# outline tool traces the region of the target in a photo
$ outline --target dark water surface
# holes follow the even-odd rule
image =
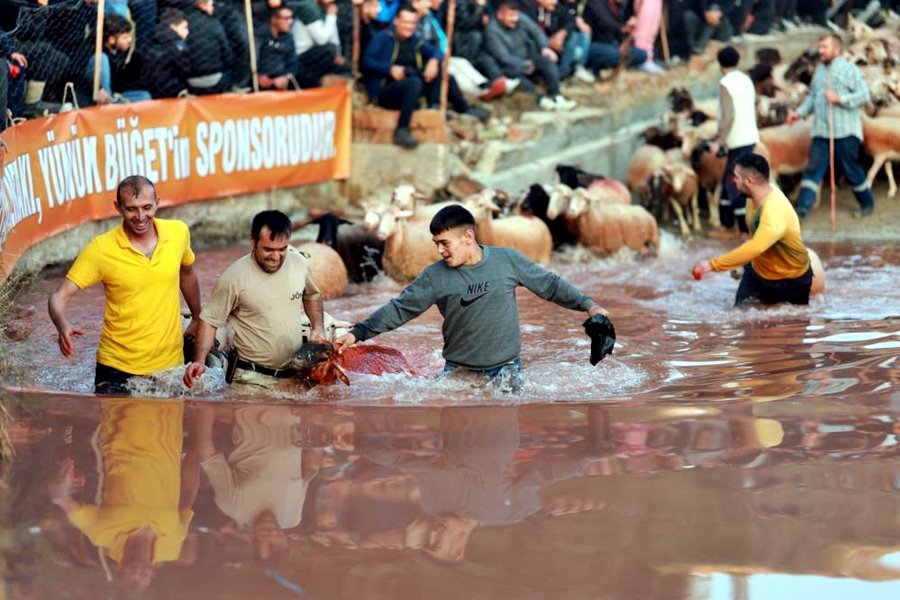
[[[146,585],[148,598],[754,598],[900,598],[900,424],[900,249],[816,245],[828,272],[828,291],[809,306],[740,311],[730,308],[737,283],[724,273],[695,283],[689,276],[690,265],[724,248],[712,245],[684,247],[668,238],[661,258],[637,263],[628,256],[586,263],[561,260],[552,267],[601,301],[612,313],[620,339],[614,354],[593,368],[588,364],[589,342],[580,327],[583,316],[520,293],[525,388],[515,395],[467,380],[431,381],[441,369],[439,314],[430,313],[376,341],[403,351],[418,375],[351,375],[352,384],[303,391],[288,384],[267,397],[252,389],[225,389],[220,373],[211,373],[196,397],[184,397],[176,373],[141,388],[146,398],[100,400],[90,396],[102,290],[84,292],[71,303],[72,321],[87,330],[74,359],[61,358],[42,303],[59,280],[46,280],[29,300],[38,308],[31,337],[15,347],[18,364],[27,372],[4,397],[19,407],[11,432],[18,455],[12,466],[4,525],[18,537],[12,598],[117,598],[130,586]],[[386,281],[357,287],[325,308],[339,319],[359,320],[396,293],[400,286]],[[233,248],[199,253],[204,295],[217,274],[245,249]]]

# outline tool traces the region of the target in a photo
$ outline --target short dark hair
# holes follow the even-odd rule
[[[409,2],[404,2],[400,7],[396,13],[395,18],[399,16],[401,12],[407,12],[416,14],[418,19],[418,12],[413,5]]]
[[[251,226],[250,234],[253,239],[259,241],[263,227],[269,228],[271,238],[274,239],[284,236],[290,236],[293,230],[292,223],[289,217],[281,211],[275,210],[267,210],[259,213],[254,216]]]
[[[125,33],[130,33],[132,30],[132,24],[124,17],[116,13],[112,13],[105,16],[103,24],[103,32],[104,38],[113,37]]]
[[[116,191],[116,202],[120,207],[124,196],[133,198],[138,196],[144,188],[148,187],[153,190],[155,195],[155,186],[151,180],[141,175],[133,175],[127,177],[120,182]]]
[[[500,0],[497,5],[497,10],[504,7],[521,11],[522,9],[522,3],[517,0]]]
[[[740,61],[740,55],[737,49],[729,45],[720,49],[717,55],[717,59],[720,66],[724,68],[734,68]]]
[[[463,227],[475,230],[475,221],[472,213],[460,205],[449,205],[438,211],[432,219],[430,223],[430,231],[432,235],[437,235],[451,229]]]
[[[187,19],[181,10],[174,8],[168,8],[163,10],[159,19],[161,24],[168,26],[175,25],[186,21]]]
[[[269,20],[272,20],[280,16],[280,13],[286,10],[290,11],[293,16],[293,9],[289,6],[283,4],[274,8],[270,9],[269,14]]]
[[[762,156],[758,154],[753,153],[740,157],[735,163],[743,169],[753,171],[761,177],[765,181],[769,181],[770,171],[770,167],[768,161]]]

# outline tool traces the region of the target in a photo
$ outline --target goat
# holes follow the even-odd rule
[[[652,175],[649,182],[651,197],[661,214],[663,200],[668,199],[678,219],[681,235],[686,238],[690,233],[682,206],[690,208],[694,232],[699,232],[701,228],[699,216],[698,197],[699,187],[697,175],[691,167],[683,163],[676,162],[664,165]]]
[[[519,204],[523,213],[529,213],[542,220],[548,226],[553,242],[553,250],[565,245],[575,245],[577,238],[573,231],[569,228],[563,218],[557,213],[551,217],[548,210],[551,200],[551,196],[544,187],[538,184],[532,184]]]

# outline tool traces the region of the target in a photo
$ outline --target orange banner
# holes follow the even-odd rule
[[[299,92],[271,92],[146,101],[134,104],[93,107],[26,122],[2,132],[0,151],[0,281],[8,275],[23,252],[36,243],[85,222],[114,216],[115,188],[126,175],[142,174],[156,183],[161,206],[348,178],[350,169],[351,135],[351,107],[349,90],[343,85]]]

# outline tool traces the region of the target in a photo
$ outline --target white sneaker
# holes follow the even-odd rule
[[[594,74],[583,66],[580,65],[576,67],[573,75],[575,79],[585,83],[593,83],[597,80]]]
[[[513,78],[507,78],[505,86],[505,95],[509,95],[513,93],[520,83],[519,79]]]
[[[539,107],[543,110],[550,111],[555,110],[557,107],[556,103],[554,99],[546,96],[541,97],[538,103]]]
[[[644,72],[655,75],[661,74],[664,70],[658,64],[651,60],[649,60],[640,65],[639,69]]]
[[[577,106],[577,103],[574,101],[566,98],[560,94],[555,96],[553,100],[556,110],[561,111],[566,111],[571,110]]]

